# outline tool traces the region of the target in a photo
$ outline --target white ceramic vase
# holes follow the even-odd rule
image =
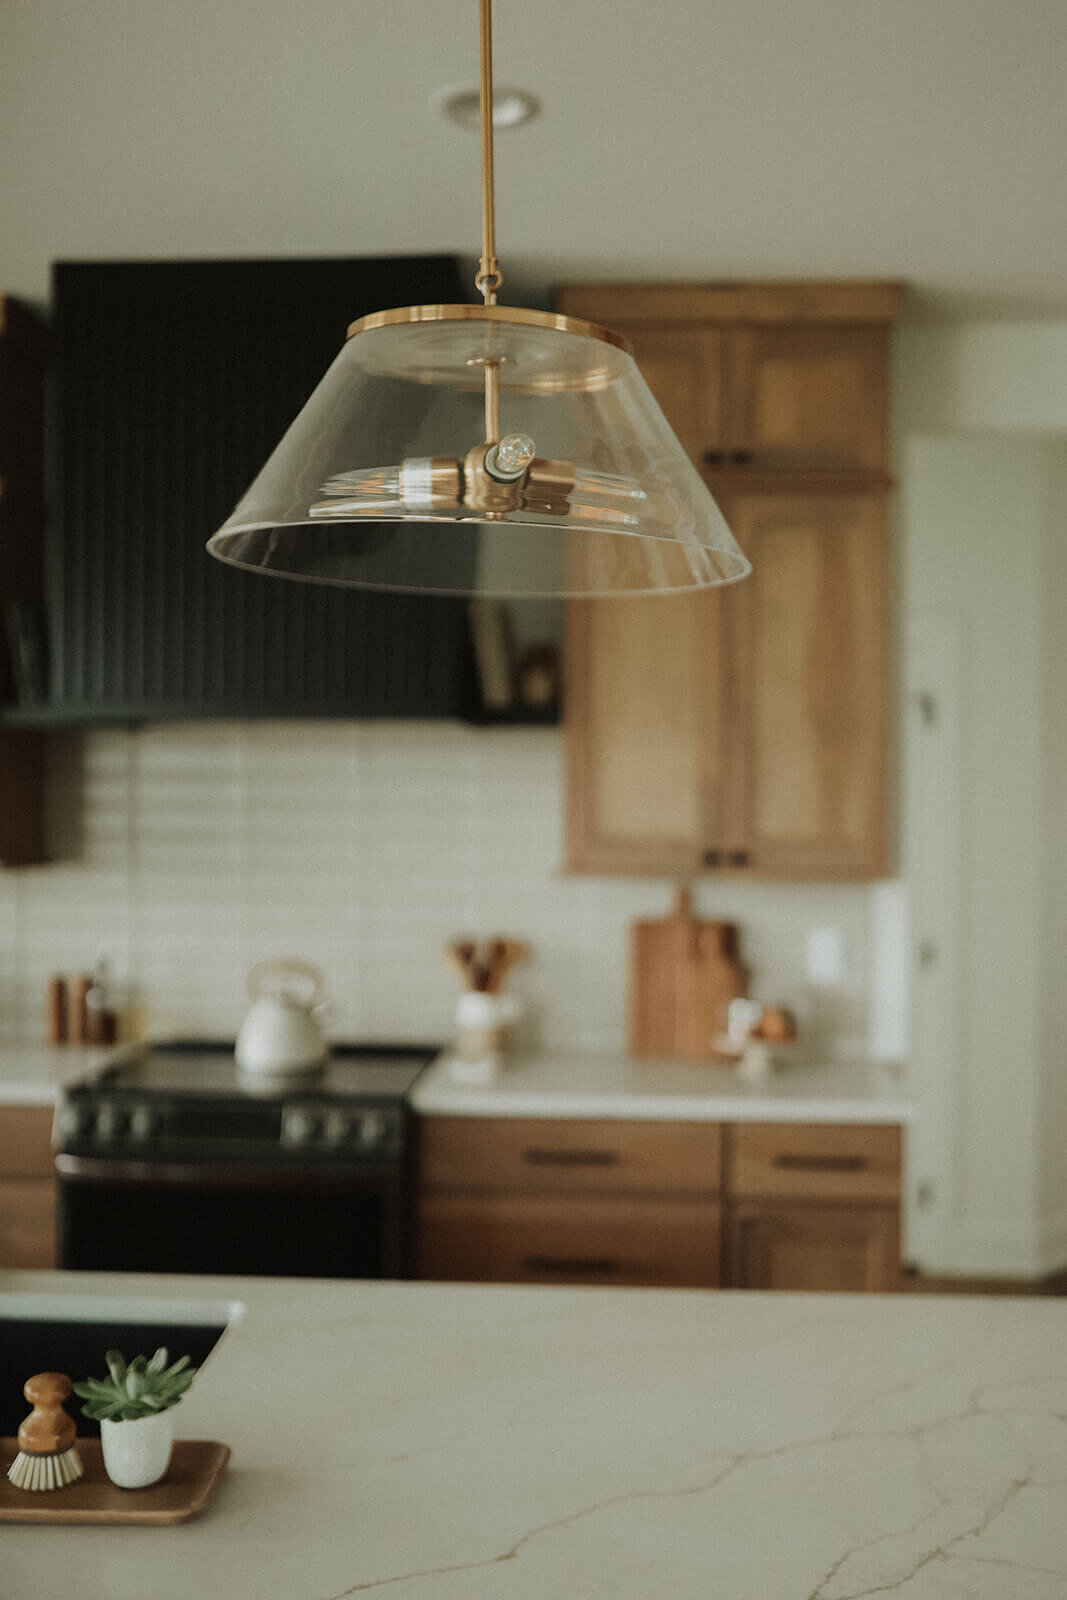
[[[101,1420],[101,1440],[104,1465],[109,1478],[119,1487],[130,1489],[143,1488],[154,1484],[164,1476],[169,1465],[173,1442],[173,1420],[172,1407],[153,1415],[130,1421]]]

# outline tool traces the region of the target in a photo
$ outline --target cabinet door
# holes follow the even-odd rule
[[[719,1282],[721,1215],[718,1203],[579,1196],[501,1196],[434,1194],[421,1197],[418,1215],[418,1277],[446,1281],[621,1285],[653,1287],[716,1287]]]
[[[883,493],[738,493],[728,511],[738,539],[753,563],[753,575],[728,594],[732,758],[729,763],[727,841],[729,849],[764,874],[874,877],[885,871],[885,812],[887,712],[887,562],[885,497]]]
[[[759,468],[884,470],[887,457],[887,399],[888,333],[882,328],[807,326],[755,326],[730,332],[727,346],[728,395],[726,441],[727,457]]]
[[[720,331],[697,327],[683,328],[652,325],[627,327],[626,335],[642,373],[670,425],[689,456],[698,464],[713,464],[722,458],[723,440],[722,381],[724,338]]]
[[[0,1268],[17,1269],[50,1269],[56,1266],[55,1233],[55,1185],[53,1180],[40,1178],[13,1178],[0,1181]]]
[[[732,1287],[747,1289],[816,1290],[836,1292],[892,1292],[899,1288],[899,1225],[896,1207],[820,1207],[753,1201],[732,1207],[729,1230],[729,1281]]]
[[[38,733],[0,729],[0,868],[33,864],[45,861],[44,754],[44,737]]]
[[[43,480],[45,335],[43,324],[20,301],[0,294],[0,632],[0,703],[26,704],[43,694],[44,684],[36,682],[41,657],[41,609],[44,484]],[[0,868],[38,863],[45,860],[43,740],[33,732],[0,731]],[[11,639],[5,637],[5,622],[13,631]]]
[[[723,761],[721,596],[707,593],[571,602],[568,606],[564,706],[567,758],[567,865],[572,871],[687,873],[699,869],[707,841],[717,841],[722,827],[720,806]]]

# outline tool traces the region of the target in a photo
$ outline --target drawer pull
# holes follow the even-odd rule
[[[856,1172],[864,1170],[868,1164],[866,1157],[855,1155],[810,1155],[783,1153],[778,1153],[773,1158],[772,1164],[777,1168],[799,1171],[844,1172]]]
[[[615,1259],[604,1257],[563,1257],[535,1254],[524,1258],[523,1266],[530,1271],[560,1274],[564,1273],[603,1276],[607,1276],[620,1270],[621,1263]]]
[[[559,1150],[528,1148],[523,1153],[523,1160],[529,1164],[541,1166],[577,1167],[608,1167],[618,1165],[620,1160],[619,1152],[590,1149]]]

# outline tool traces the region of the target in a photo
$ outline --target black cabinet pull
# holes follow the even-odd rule
[[[743,850],[737,850],[730,853],[730,864],[735,867],[744,867],[749,865],[750,858],[748,852]]]
[[[594,1276],[606,1276],[619,1271],[622,1264],[617,1260],[605,1257],[561,1257],[538,1254],[534,1254],[524,1258],[523,1265],[529,1271],[560,1274],[580,1274]]]
[[[709,868],[718,867],[721,863],[721,852],[717,849],[708,849],[703,852],[702,857],[702,865]]]
[[[733,453],[733,460],[736,465],[745,466],[751,464],[752,458],[752,452],[749,450],[735,450]]]
[[[703,458],[704,465],[713,466],[721,465],[724,459],[724,453],[719,450],[709,449],[704,451]]]
[[[530,1148],[523,1151],[523,1160],[529,1164],[544,1166],[556,1166],[575,1167],[580,1166],[607,1167],[619,1164],[620,1158],[619,1153],[615,1151],[590,1149],[556,1150]]]
[[[866,1157],[842,1155],[811,1155],[779,1153],[774,1156],[772,1164],[777,1168],[798,1171],[853,1172],[864,1170],[868,1165]]]

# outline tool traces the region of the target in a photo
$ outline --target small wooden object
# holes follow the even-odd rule
[[[678,889],[674,910],[667,919],[636,921],[630,927],[629,1048],[633,1056],[712,1061],[718,1058],[713,1041],[723,1030],[728,1002],[746,993],[747,971],[737,958],[737,929],[735,924],[700,920],[692,915],[688,888]]]
[[[23,1393],[34,1409],[20,1427],[17,1440],[18,1451],[8,1470],[8,1480],[18,1493],[55,1491],[63,1488],[83,1477],[83,1467],[75,1447],[76,1430],[74,1422],[63,1410],[63,1401],[71,1394],[71,1381],[66,1375],[54,1372],[43,1372],[32,1377],[25,1383]]]
[[[215,1441],[179,1440],[174,1443],[170,1466],[163,1480],[147,1488],[133,1491],[116,1487],[106,1475],[99,1439],[82,1439],[78,1446],[84,1468],[84,1477],[57,1496],[35,1496],[16,1489],[0,1475],[0,1522],[173,1525],[195,1517],[207,1504],[230,1457],[229,1446]],[[16,1439],[0,1439],[0,1463],[5,1469],[18,1448]]]
[[[454,972],[465,989],[494,994],[500,991],[508,971],[526,956],[527,946],[521,941],[496,937],[480,944],[469,940],[452,942],[446,945],[443,952],[445,962]]]
[[[57,975],[50,978],[47,991],[46,1016],[47,1042],[51,1045],[59,1045],[67,1042],[68,1034],[68,997],[67,982],[65,977]]]
[[[92,978],[87,975],[79,975],[70,979],[68,991],[68,1039],[70,1043],[83,1045],[88,1042],[88,995],[92,985]]]

